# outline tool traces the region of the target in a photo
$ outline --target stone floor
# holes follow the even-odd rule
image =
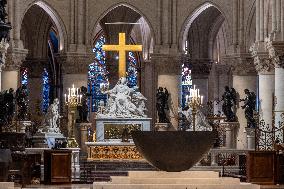
[[[33,185],[27,186],[24,188],[21,189],[92,189],[92,184],[73,184],[71,185]],[[263,185],[265,186],[261,186],[261,189],[284,189],[284,185]],[[15,189],[20,189],[20,187],[15,187]]]

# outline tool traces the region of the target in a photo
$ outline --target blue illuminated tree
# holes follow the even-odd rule
[[[106,68],[105,59],[105,51],[102,50],[102,47],[105,43],[105,39],[104,35],[101,35],[96,42],[93,51],[95,54],[95,59],[93,63],[89,65],[88,76],[88,90],[91,95],[90,101],[90,105],[91,109],[93,112],[97,111],[98,106],[100,101],[103,100],[106,104],[107,95],[102,93],[101,89],[101,85],[103,84],[108,85],[108,81]]]
[[[128,57],[127,72],[127,76],[128,86],[131,87],[136,86],[137,84],[138,77],[137,66],[137,60],[134,53],[132,52],[128,52]]]
[[[189,95],[190,93],[190,88],[192,88],[192,84],[191,71],[190,65],[186,64],[183,64],[182,67],[182,79],[181,88],[182,104],[182,108],[186,107],[187,106],[186,101],[186,95]]]
[[[28,85],[28,69],[24,67],[21,69],[21,85]]]
[[[50,80],[48,71],[47,71],[45,67],[42,75],[42,106],[41,104],[42,108],[42,112],[46,113],[49,106],[50,100]]]

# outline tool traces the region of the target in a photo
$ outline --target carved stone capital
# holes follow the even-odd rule
[[[213,61],[212,61],[209,59],[191,59],[190,61],[192,65],[192,72],[193,76],[200,75],[204,76],[208,76],[210,73],[212,67]]]
[[[265,46],[268,52],[269,57],[276,68],[284,68],[284,43],[282,42],[273,42],[271,38],[272,37],[267,37],[269,38],[265,38]]]
[[[86,53],[82,54],[76,53],[65,53],[63,54],[59,54],[56,56],[57,62],[61,64],[62,66],[62,70],[64,74],[86,74],[88,71],[89,64],[91,64],[94,60],[94,54],[92,53],[88,54]]]
[[[256,75],[256,71],[255,67],[253,63],[253,59],[247,54],[237,54],[239,55],[235,55],[224,57],[221,58],[221,62],[226,65],[230,66],[230,71],[231,71],[233,75]]]
[[[26,49],[15,49],[15,48],[9,51],[8,49],[7,57],[4,69],[2,70],[7,71],[12,71],[19,70],[28,53],[28,50]]]
[[[231,69],[232,68],[228,65],[222,64],[215,64],[214,68],[215,66],[215,70],[217,74],[218,75],[228,75],[230,73]]]
[[[255,43],[249,49],[253,58],[254,63],[255,67],[256,70],[261,74],[265,74],[274,72],[274,65],[270,58],[269,57],[268,53],[265,52],[263,46],[263,44]]]
[[[151,54],[151,62],[155,65],[156,71],[157,69],[158,74],[171,74],[169,75],[176,74],[180,74],[181,70],[181,56],[179,55],[160,54]]]

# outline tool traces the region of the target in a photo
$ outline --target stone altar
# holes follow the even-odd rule
[[[126,125],[141,125],[140,129],[143,131],[150,131],[150,123],[152,118],[95,118],[96,126],[96,139],[98,142],[107,141],[107,139],[105,139],[105,129],[106,125],[118,125],[122,127]]]

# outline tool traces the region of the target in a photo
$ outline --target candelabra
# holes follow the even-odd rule
[[[191,109],[192,109],[192,119],[193,131],[195,131],[196,123],[196,117],[197,111],[201,106],[203,102],[203,96],[199,94],[199,89],[196,89],[194,84],[194,88],[192,89],[190,89],[190,93],[189,97],[187,94],[186,98],[186,102]]]
[[[70,130],[68,129],[68,147],[74,148],[78,147],[78,144],[75,138],[74,131],[74,129],[76,121],[76,112],[77,106],[79,106],[81,105],[82,95],[79,95],[79,89],[74,87],[74,83],[72,86],[72,88],[68,88],[68,94],[69,95],[65,94],[65,104],[67,105],[68,109],[68,127]]]

